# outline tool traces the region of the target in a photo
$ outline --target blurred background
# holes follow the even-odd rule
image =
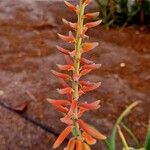
[[[63,25],[61,19],[64,18],[73,22],[76,22],[76,16],[66,8],[61,0],[0,0],[0,150],[52,150],[52,145],[58,134],[63,130],[65,126],[59,119],[61,116],[46,100],[46,98],[62,98],[57,93],[55,89],[60,87],[57,79],[51,74],[50,70],[56,68],[56,64],[64,63],[63,55],[58,52],[55,46],[58,45],[67,46],[57,37],[57,33],[66,34],[69,29]],[[93,111],[84,115],[83,118],[88,122],[95,125],[99,130],[107,136],[109,136],[113,125],[116,119],[125,108],[134,101],[139,100],[142,102],[129,116],[126,120],[127,124],[131,128],[142,145],[144,141],[147,128],[148,116],[150,109],[150,19],[150,0],[93,0],[92,4],[88,7],[86,11],[91,12],[100,11],[100,18],[104,21],[101,25],[89,31],[90,41],[98,41],[100,45],[85,57],[102,64],[101,69],[92,72],[85,78],[91,81],[102,81],[102,86],[98,89],[83,96],[81,100],[92,101],[100,98],[102,107],[98,110]],[[105,150],[102,142],[98,142],[93,148],[93,150]],[[133,141],[127,136],[128,142],[132,145]],[[79,0],[71,0],[76,4]],[[118,150],[120,150],[120,144],[118,141]],[[57,149],[63,150],[63,146]]]

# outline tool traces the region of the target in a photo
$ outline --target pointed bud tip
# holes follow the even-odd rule
[[[59,49],[61,47],[57,45],[56,44],[56,48]]]
[[[97,46],[100,44],[97,42],[95,42],[94,45]]]
[[[53,99],[47,98],[45,99],[49,102],[53,101],[51,100]]]

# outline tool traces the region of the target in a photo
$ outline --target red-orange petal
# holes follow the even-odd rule
[[[81,63],[88,65],[89,64],[93,64],[93,61],[87,59],[82,57],[81,59]]]
[[[84,112],[86,112],[88,110],[82,107],[79,107],[78,118],[82,116]]]
[[[70,27],[74,30],[77,29],[77,23],[73,23],[69,21],[67,21],[67,20],[63,18],[62,20],[64,24]]]
[[[101,84],[101,82],[97,82],[99,83],[94,83],[90,85],[84,86],[83,85],[79,91],[79,92],[80,97],[81,95],[86,93],[87,92],[92,91],[98,88]]]
[[[90,91],[94,90],[100,86],[101,84],[101,82],[96,83],[92,84],[89,86],[83,86],[80,90],[84,92],[84,93]]]
[[[56,47],[60,52],[64,54],[69,55],[69,50],[63,48],[59,46],[56,46]]]
[[[59,111],[66,114],[68,113],[68,108],[65,107],[61,105],[54,105],[55,108]]]
[[[72,126],[69,126],[63,130],[55,142],[53,146],[54,149],[58,147],[70,133],[72,128]]]
[[[76,140],[73,138],[71,138],[68,143],[66,150],[74,150],[75,146],[75,144]]]
[[[66,1],[64,1],[65,5],[69,8],[69,10],[77,12],[77,7]]]
[[[99,16],[99,12],[96,12],[92,13],[88,13],[84,15],[84,18],[91,19],[95,18]]]
[[[71,94],[73,90],[71,89],[73,88],[68,87],[67,88],[59,89],[57,89],[57,90],[59,94]]]
[[[83,45],[83,49],[82,47],[83,52],[87,52],[93,49],[99,45],[98,42],[95,42],[91,43],[84,43]]]
[[[60,119],[60,120],[64,123],[68,125],[72,125],[73,123],[73,122],[70,116],[66,116]]]
[[[76,139],[76,150],[83,150],[82,145],[83,147],[82,142],[82,141],[78,139],[77,141]]]
[[[90,145],[94,145],[96,142],[96,140],[91,136],[87,133],[85,132],[83,132],[82,135],[85,141]]]
[[[85,75],[92,71],[92,69],[85,69],[80,72],[80,77]]]
[[[73,51],[69,53],[71,57],[74,57],[76,54],[76,50],[73,50]]]
[[[72,65],[73,63],[73,61],[70,56],[67,55],[64,55],[66,63],[69,65]],[[70,53],[68,54],[70,55]]]
[[[65,80],[69,80],[70,78],[70,76],[66,74],[57,72],[58,71],[52,70],[51,71],[56,77],[61,78]]]
[[[74,74],[73,76],[73,80],[77,82],[78,82],[79,78],[80,80],[80,75],[78,74]]]
[[[75,100],[72,100],[71,108],[70,109],[67,115],[70,116],[74,113],[76,108],[77,108],[77,102],[79,101]]]
[[[96,21],[88,23],[85,24],[84,27],[88,28],[88,29],[99,25],[102,21],[103,20],[100,20]]]
[[[60,84],[61,84],[63,88],[66,88],[70,86],[64,81],[66,80],[60,79],[59,78]],[[72,93],[68,93],[67,95],[68,97],[68,101],[71,102],[72,102]]]
[[[101,66],[101,64],[97,64],[93,63],[93,64],[88,65],[84,65],[83,64],[82,69],[99,69]]]
[[[70,27],[73,29],[77,29],[77,23],[75,23],[69,22]]]
[[[95,101],[91,103],[81,103],[80,106],[84,108],[89,110],[92,109],[98,109],[100,106],[100,100],[96,100],[98,101]]]
[[[80,80],[79,82],[81,86],[90,86],[94,84],[89,81]]]
[[[67,19],[62,18],[62,22],[66,25],[68,26],[69,25],[69,21],[65,20]]]
[[[70,103],[68,100],[59,100],[47,98],[47,101],[52,104],[55,105],[66,105]]]
[[[86,132],[92,136],[97,139],[105,140],[106,138],[106,136],[105,136],[95,129],[83,121],[84,120],[79,119],[78,121],[80,128],[81,128]]]
[[[85,27],[81,30],[80,36],[83,38],[86,37],[85,33],[86,33],[88,29],[89,28]]]
[[[75,74],[73,75],[73,79],[74,81],[78,81],[81,77],[87,74],[93,70],[91,69],[85,69],[81,70],[80,74]]]
[[[71,65],[63,65],[57,64],[57,67],[61,70],[67,71],[74,70],[74,67]]]
[[[59,34],[57,35],[63,40],[69,43],[74,43],[75,42],[75,38],[71,35],[67,36]]]

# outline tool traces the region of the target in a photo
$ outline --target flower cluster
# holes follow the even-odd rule
[[[53,99],[47,99],[49,103],[53,105],[56,109],[64,114],[64,115],[60,120],[68,126],[61,132],[61,133],[55,142],[52,148],[57,148],[71,132],[73,137],[69,141],[67,147],[63,150],[90,150],[90,145],[96,144],[96,139],[100,139],[103,140],[107,138],[93,127],[92,127],[81,119],[80,119],[84,112],[89,110],[98,109],[100,106],[100,100],[95,101],[91,103],[84,102],[84,103],[79,102],[79,97],[87,92],[91,91],[99,87],[101,84],[100,82],[96,83],[89,82],[82,79],[81,78],[93,70],[98,68],[102,65],[96,64],[89,60],[83,57],[83,54],[88,52],[95,48],[99,44],[96,42],[85,42],[88,37],[86,34],[87,30],[100,24],[101,20],[91,22],[87,23],[84,23],[84,19],[92,19],[96,18],[99,14],[98,12],[92,13],[84,13],[86,7],[92,0],[80,0],[79,5],[76,6],[66,1],[64,1],[69,10],[76,13],[78,19],[77,23],[70,22],[65,19],[62,19],[63,23],[71,29],[75,34],[69,30],[69,35],[64,35],[58,34],[59,37],[66,42],[70,43],[74,45],[74,50],[70,50],[57,46],[57,48],[60,52],[64,54],[66,61],[66,65],[62,65],[58,64],[57,67],[64,72],[62,73],[52,70],[52,73],[61,80],[62,87],[61,89],[57,89],[58,93],[67,95],[67,98],[59,100]],[[69,71],[69,74],[64,73],[65,71]],[[71,82],[71,87],[70,85]]]

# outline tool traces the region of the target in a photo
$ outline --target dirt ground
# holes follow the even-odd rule
[[[65,8],[62,2],[37,2],[17,0],[1,0],[0,3],[0,150],[52,150],[52,145],[58,134],[64,129],[65,125],[58,120],[62,116],[52,107],[47,103],[46,98],[60,98],[55,89],[60,87],[57,79],[51,74],[50,70],[56,68],[56,63],[64,63],[64,59],[61,54],[57,51],[55,45],[66,45],[60,40],[59,40],[56,33],[65,33],[68,29],[64,27],[61,21],[62,17],[75,22],[76,17]],[[92,72],[85,78],[91,81],[101,81],[102,85],[99,89],[82,97],[82,100],[90,101],[96,99],[102,99],[102,107],[98,110],[86,114],[82,117],[88,122],[95,125],[105,135],[109,136],[113,125],[116,119],[126,106],[130,104],[134,101],[140,100],[141,104],[131,113],[126,121],[137,137],[142,145],[143,144],[147,128],[148,119],[148,115],[150,111],[150,55],[150,31],[144,27],[130,27],[122,29],[114,28],[107,30],[102,26],[90,30],[88,33],[90,36],[90,41],[97,41],[101,44],[94,50],[85,57],[102,64],[101,69]],[[16,109],[18,105],[24,103],[28,103],[26,110],[19,113]],[[105,150],[102,142],[98,142],[93,148],[93,150]],[[118,150],[121,148],[118,143]],[[134,143],[129,139],[129,143]],[[62,150],[63,146],[58,149]]]

